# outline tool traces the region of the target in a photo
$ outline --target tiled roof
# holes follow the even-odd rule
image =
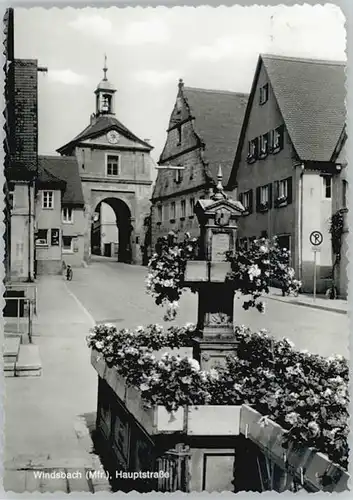
[[[331,157],[344,126],[346,117],[345,104],[345,62],[326,61],[269,55],[262,55],[261,58],[265,67],[290,137],[298,155],[301,160],[322,161],[330,161]]]
[[[248,96],[247,94],[226,91],[201,89],[188,87],[184,87],[183,94],[190,109],[191,115],[195,118],[193,126],[196,133],[205,145],[204,155],[204,159],[208,164],[209,174],[216,182],[219,165],[222,165],[223,179],[225,184],[228,180],[233,162],[244,117]]]
[[[84,202],[81,182],[77,160],[75,157],[47,156],[38,156],[38,168],[39,182],[45,184],[50,182],[54,183],[62,184],[63,188],[63,193],[62,204],[67,205],[84,206]]]
[[[151,145],[144,141],[140,139],[128,129],[118,120],[114,116],[108,115],[102,115],[94,119],[84,130],[68,143],[61,147],[57,150],[59,153],[63,153],[67,150],[72,149],[75,145],[84,140],[91,139],[97,137],[101,135],[106,131],[112,129],[116,130],[127,138],[137,142],[144,146],[149,150],[154,149]]]

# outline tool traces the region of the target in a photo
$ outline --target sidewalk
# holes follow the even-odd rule
[[[33,343],[38,346],[42,365],[42,373],[41,377],[25,378],[6,378],[5,423],[4,490],[19,493],[26,491],[48,492],[53,491],[87,491],[110,490],[107,480],[86,480],[87,471],[102,471],[99,457],[92,453],[92,442],[89,430],[94,428],[95,420],[97,389],[97,378],[95,370],[90,366],[90,355],[85,339],[93,321],[68,289],[65,282],[61,276],[49,276],[38,279],[38,315],[33,324]],[[36,471],[61,473],[61,478],[57,479],[39,478]],[[70,475],[77,476],[73,480]]]
[[[287,296],[283,297],[280,289],[270,287],[270,293],[267,298],[301,306],[324,310],[334,312],[341,314],[348,314],[348,301],[340,299],[331,300],[326,298],[322,296],[317,296],[314,301],[313,295],[303,294],[299,294],[298,297],[291,296]]]

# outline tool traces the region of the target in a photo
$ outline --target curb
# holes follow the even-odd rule
[[[268,295],[267,298],[280,302],[285,303],[307,307],[320,310],[323,310],[340,314],[348,314],[348,311],[342,309],[315,304],[311,304],[304,302],[293,300],[283,300],[280,298]]]

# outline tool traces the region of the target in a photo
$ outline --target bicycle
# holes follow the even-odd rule
[[[71,281],[73,277],[73,272],[71,266],[68,265],[66,271],[66,277],[67,281]]]

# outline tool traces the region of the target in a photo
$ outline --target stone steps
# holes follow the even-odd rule
[[[39,352],[38,346],[31,344],[22,344],[20,348],[18,357],[17,361],[15,365],[15,377],[34,376],[40,376],[42,371],[42,367]]]
[[[5,377],[41,376],[42,368],[38,346],[31,344],[21,344],[21,337],[16,335],[6,335],[4,341],[4,373]]]
[[[15,335],[11,336],[5,336],[4,343],[4,363],[12,363],[16,362],[18,355],[21,342],[21,336]]]

